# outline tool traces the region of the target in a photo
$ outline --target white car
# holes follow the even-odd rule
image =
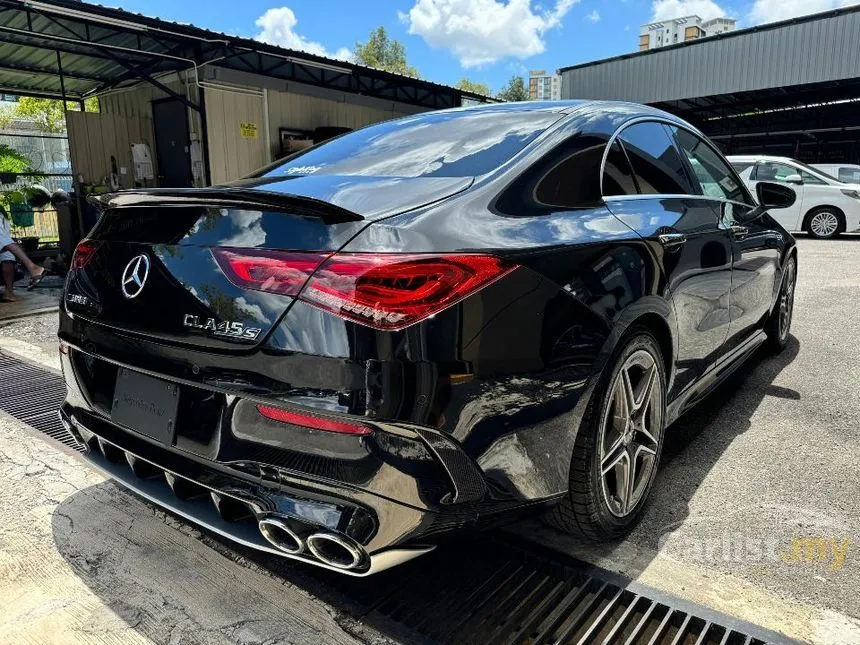
[[[860,184],[860,165],[854,164],[811,164],[813,168],[820,170],[844,183],[851,183]]]
[[[783,209],[772,209],[769,214],[788,231],[805,231],[816,238],[832,238],[841,233],[860,230],[860,185],[853,183],[844,183],[820,170],[789,158],[759,155],[755,156],[732,156],[726,157],[755,196],[755,185],[761,181],[791,184],[798,197],[791,207]]]

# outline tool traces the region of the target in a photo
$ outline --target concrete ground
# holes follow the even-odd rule
[[[860,440],[860,352],[856,303],[860,288],[860,238],[823,242],[800,238],[800,267],[792,341],[783,355],[758,357],[711,398],[668,430],[663,463],[645,519],[626,541],[598,547],[567,538],[534,521],[511,528],[533,539],[667,592],[811,643],[860,643],[860,497],[858,491]],[[74,457],[44,442],[11,418],[0,416],[0,606],[0,642],[45,643],[349,642],[385,640],[380,634],[350,622],[341,613],[255,563],[237,557],[188,526],[156,510],[92,472]],[[0,350],[11,351],[48,365],[55,365],[55,314],[16,321],[0,328]]]
[[[662,465],[645,518],[629,538],[619,543],[597,547],[572,540],[536,524],[519,529],[539,541],[640,581],[776,630],[821,643],[860,643],[860,433],[860,237],[853,236],[835,241],[818,241],[799,236],[799,269],[791,343],[781,355],[756,357],[710,398],[667,430]]]

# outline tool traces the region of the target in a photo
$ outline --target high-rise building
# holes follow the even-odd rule
[[[640,27],[639,51],[661,47],[730,31],[735,29],[736,20],[729,18],[717,18],[706,21],[695,15],[645,24]]]
[[[529,72],[529,81],[528,90],[530,100],[559,100],[561,91],[561,76],[554,74],[547,75],[545,70],[533,70]]]

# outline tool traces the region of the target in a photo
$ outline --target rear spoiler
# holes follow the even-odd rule
[[[273,211],[280,211],[304,217],[317,218],[331,224],[359,221],[364,219],[361,215],[324,201],[299,195],[255,189],[231,187],[212,187],[210,188],[188,188],[138,189],[88,196],[87,201],[101,210],[116,209],[120,208],[216,206],[236,208],[258,207]]]

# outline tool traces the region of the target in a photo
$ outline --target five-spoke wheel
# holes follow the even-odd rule
[[[663,418],[662,407],[663,396],[661,380],[658,376],[657,358],[643,348],[627,357],[617,374],[611,387],[611,404],[606,407],[599,439],[602,495],[609,510],[614,516],[623,517],[632,511],[642,498],[651,480],[656,464]]]
[[[621,341],[610,359],[598,384],[576,438],[571,465],[569,493],[553,510],[547,520],[564,531],[603,541],[621,537],[630,531],[643,511],[656,474],[663,442],[666,392],[665,361],[658,342],[651,332],[642,328],[635,328]]]

